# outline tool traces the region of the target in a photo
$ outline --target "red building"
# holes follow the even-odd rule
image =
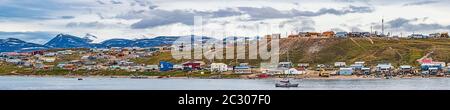
[[[183,69],[188,70],[200,70],[201,68],[201,63],[199,62],[187,62],[183,64]]]

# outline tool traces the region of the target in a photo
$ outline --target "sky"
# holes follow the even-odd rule
[[[413,33],[419,33],[428,34],[438,32],[446,32],[450,30],[450,1],[446,0],[0,0],[0,39],[11,38],[16,38],[35,43],[43,44],[60,33],[75,35],[82,37],[88,34],[98,36],[93,42],[99,42],[109,39],[116,38],[135,39],[159,36],[180,36],[193,34],[195,16],[201,16],[203,35],[212,37],[235,36],[254,36],[279,33],[284,35],[301,31],[313,31],[317,32],[332,31],[363,31],[370,32],[381,31],[381,20],[384,19],[385,32],[393,35],[406,36]],[[265,26],[275,26],[268,28],[260,28]]]

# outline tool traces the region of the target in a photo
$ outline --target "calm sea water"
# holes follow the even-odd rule
[[[32,77],[10,76],[0,76],[0,90],[450,90],[450,79],[441,78],[439,79],[383,79],[363,80],[304,80],[293,80],[293,82],[297,82],[301,85],[296,88],[277,88],[273,85],[278,81],[269,79],[259,80],[237,79],[138,79],[116,78],[85,78],[81,81],[79,81],[75,78],[49,77]]]

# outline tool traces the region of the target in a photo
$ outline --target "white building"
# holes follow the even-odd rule
[[[306,71],[301,71],[294,68],[290,68],[290,69],[284,71],[284,74],[293,75],[297,75],[306,73],[304,72]]]
[[[212,63],[211,66],[211,71],[221,72],[225,72],[228,71],[228,66],[226,64],[222,63]]]
[[[346,67],[346,62],[335,62],[334,66],[337,67]]]

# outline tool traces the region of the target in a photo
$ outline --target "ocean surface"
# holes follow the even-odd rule
[[[77,78],[51,77],[35,77],[13,76],[0,76],[0,90],[450,90],[450,78],[428,78],[406,79],[356,79],[334,80],[317,80],[301,79],[291,80],[292,82],[299,83],[301,86],[294,88],[278,88],[274,86],[277,80],[267,79],[139,79],[117,78],[99,78],[95,77],[89,78],[84,78],[84,80],[77,80]]]

